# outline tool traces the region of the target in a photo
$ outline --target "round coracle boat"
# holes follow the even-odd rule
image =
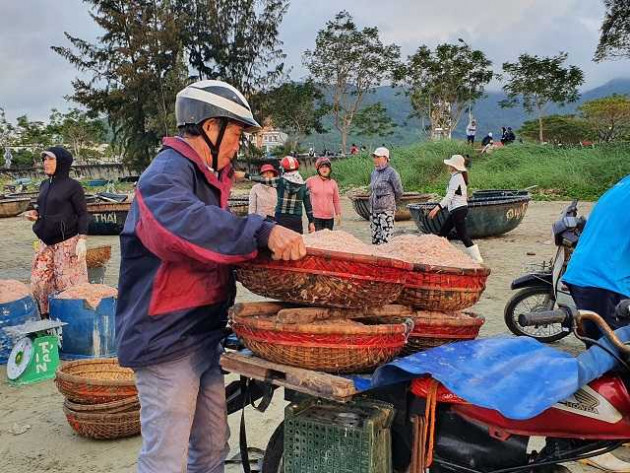
[[[412,219],[409,209],[406,207],[410,204],[426,202],[436,196],[433,194],[426,194],[414,192],[405,192],[397,206],[395,217],[395,221],[404,221]],[[370,194],[362,191],[355,191],[347,194],[353,205],[353,207],[357,214],[367,221],[370,217],[370,211],[369,200]]]
[[[501,235],[513,230],[519,226],[525,216],[531,198],[530,194],[517,196],[473,198],[468,201],[469,212],[466,223],[469,235],[472,239]],[[412,204],[408,206],[412,216],[418,228],[422,233],[439,234],[448,216],[448,210],[442,209],[434,219],[429,218],[430,211],[436,206],[438,202],[426,202],[428,203]],[[454,232],[448,237],[456,237]]]

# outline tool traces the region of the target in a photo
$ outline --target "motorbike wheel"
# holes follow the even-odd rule
[[[530,312],[553,310],[555,301],[551,292],[550,288],[534,286],[525,288],[517,292],[509,301],[505,308],[504,315],[504,319],[507,326],[512,333],[519,336],[527,336],[538,340],[544,343],[549,343],[557,341],[567,336],[570,332],[563,329],[562,324],[552,324],[529,327],[523,327],[518,322],[518,318],[520,314]]]
[[[262,473],[281,473],[284,471],[283,462],[284,438],[284,424],[282,421],[273,433],[267,445],[263,459],[262,468]]]

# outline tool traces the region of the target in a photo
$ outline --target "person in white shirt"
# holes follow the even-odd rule
[[[444,164],[447,165],[451,173],[446,195],[429,213],[429,218],[435,218],[440,210],[445,208],[450,212],[440,231],[439,235],[446,238],[454,228],[459,238],[465,246],[466,253],[474,260],[479,263],[483,262],[478,246],[474,244],[468,235],[466,224],[466,219],[468,212],[467,187],[468,183],[468,175],[465,158],[460,155],[453,155],[450,159],[444,160]]]
[[[477,125],[476,120],[472,119],[469,123],[466,129],[467,141],[467,143],[473,145],[474,143],[477,129]]]

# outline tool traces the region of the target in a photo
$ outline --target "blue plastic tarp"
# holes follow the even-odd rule
[[[527,337],[497,337],[446,345],[395,360],[377,369],[371,379],[353,378],[358,390],[381,387],[406,381],[429,374],[458,396],[473,404],[498,411],[507,418],[520,420],[532,418],[573,394],[582,386],[610,371],[617,363],[614,358],[598,347],[593,347],[576,357]],[[617,330],[617,335],[624,340],[630,340],[630,327]],[[609,342],[602,340],[609,347]]]

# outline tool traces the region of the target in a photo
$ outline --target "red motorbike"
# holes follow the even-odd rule
[[[551,469],[557,464],[584,459],[612,451],[630,439],[630,393],[628,389],[630,346],[622,342],[599,315],[592,312],[562,308],[556,311],[521,314],[519,322],[523,327],[551,323],[561,323],[572,327],[575,334],[581,339],[579,328],[584,321],[591,321],[598,326],[618,352],[604,347],[621,365],[623,372],[610,372],[580,389],[574,395],[533,418],[526,420],[512,420],[504,417],[496,411],[483,408],[467,403],[440,386],[438,391],[433,391],[431,395],[436,406],[433,420],[427,417],[429,397],[422,396],[430,391],[430,379],[414,383],[413,390],[422,405],[414,410],[419,414],[416,421],[422,424],[429,423],[435,426],[430,443],[422,434],[423,429],[418,427],[416,437],[422,439],[413,446],[411,471],[421,471],[428,466],[433,471],[453,471],[469,473],[511,473],[529,470]],[[617,309],[617,318],[630,319],[629,305],[627,300],[621,303]],[[538,451],[531,450],[530,440],[535,437],[545,437],[544,447]]]

